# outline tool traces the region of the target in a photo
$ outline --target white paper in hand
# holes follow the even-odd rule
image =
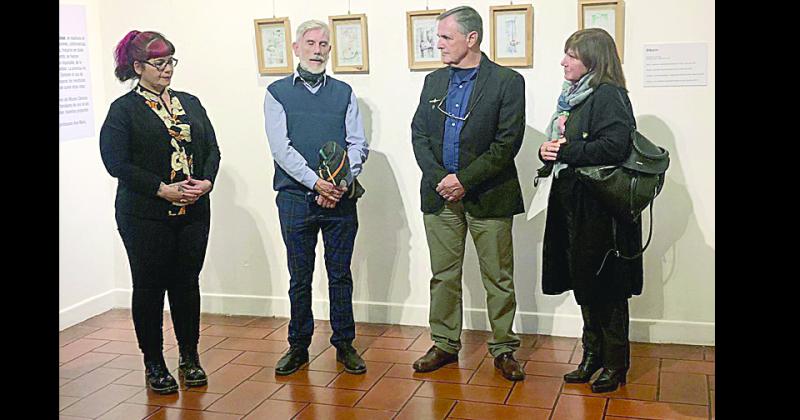
[[[550,175],[545,178],[540,179],[533,198],[529,207],[529,210],[527,214],[527,220],[532,220],[537,214],[541,212],[547,207],[549,195],[552,183],[553,175],[554,170]]]

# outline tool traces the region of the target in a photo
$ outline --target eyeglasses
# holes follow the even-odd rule
[[[439,100],[437,105],[436,108],[447,117],[460,121],[466,121],[469,116],[471,112],[471,110],[470,109],[464,117],[461,117],[448,112],[442,108],[442,104],[444,103],[447,98],[446,96]]]
[[[177,65],[179,60],[173,57],[167,60],[157,60],[153,63],[146,61],[142,61],[142,63],[148,64],[152,66],[161,72],[165,70],[167,65],[172,65],[174,69]]]
[[[463,122],[467,120],[478,101],[483,97],[482,91],[481,94],[473,101],[469,101],[471,102],[468,111],[464,117],[461,117],[448,112],[444,109],[442,107],[448,96],[445,94],[441,100],[434,99],[429,102],[438,102],[436,109],[448,117]]]

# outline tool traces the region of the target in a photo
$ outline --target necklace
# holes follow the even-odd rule
[[[163,98],[163,94],[166,93],[168,98],[171,106],[171,102],[172,97],[167,87],[162,93],[158,93],[146,87],[139,83],[138,88],[156,97],[158,101],[159,105],[163,106],[168,113],[171,118],[173,118],[172,107],[167,105]]]

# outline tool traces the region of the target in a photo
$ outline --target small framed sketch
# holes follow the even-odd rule
[[[333,71],[336,73],[367,73],[369,69],[368,54],[367,19],[365,14],[358,14],[354,15],[332,16],[329,19],[331,31],[332,57]]]
[[[515,67],[524,67],[531,66],[533,62],[533,8],[531,4],[525,5],[495,6],[490,7],[490,25],[491,41],[490,49],[491,59],[501,65]]]
[[[594,28],[601,28],[607,31],[615,42],[621,62],[624,58],[624,0],[578,0],[578,7],[579,29]]]
[[[275,75],[288,74],[292,73],[294,69],[293,62],[293,54],[291,46],[290,25],[288,16],[283,18],[259,19],[254,21],[257,49],[259,73],[269,75]]]
[[[440,51],[436,48],[437,38],[437,23],[436,18],[446,9],[435,9],[437,10],[411,11],[407,11],[407,28],[408,58],[409,68],[413,70],[430,69],[435,69],[443,67]]]

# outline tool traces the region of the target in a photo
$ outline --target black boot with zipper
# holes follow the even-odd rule
[[[626,383],[627,375],[630,365],[629,320],[628,300],[626,299],[605,305],[601,318],[603,327],[603,370],[592,385],[592,391],[595,393],[612,392]]]
[[[602,368],[602,359],[598,354],[594,353],[584,352],[583,359],[577,369],[564,375],[564,381],[567,383],[588,383],[593,374]]]
[[[581,309],[584,326],[582,338],[583,352],[583,358],[577,369],[564,375],[565,382],[570,383],[587,383],[594,374],[603,367],[603,339],[601,326],[599,323],[600,319],[597,316],[597,305],[581,305]]]
[[[591,386],[593,393],[602,393],[615,391],[621,384],[625,384],[628,368],[616,369],[603,368],[603,370],[597,379]]]

